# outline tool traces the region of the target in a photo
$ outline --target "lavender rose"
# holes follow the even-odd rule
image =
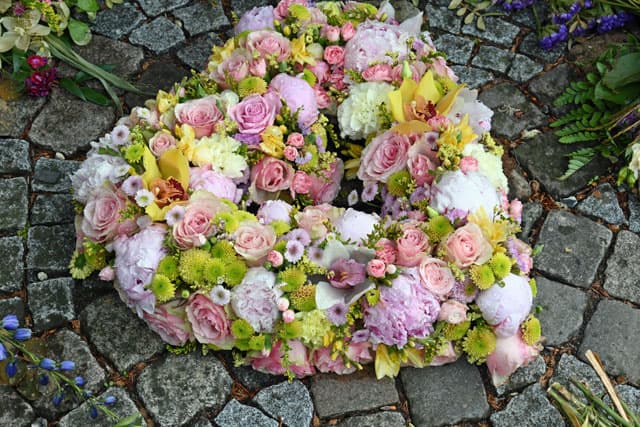
[[[278,96],[273,93],[268,93],[264,95],[250,95],[234,106],[229,109],[229,116],[238,123],[238,132],[246,134],[261,134],[268,126],[273,125],[277,113],[281,106]]]
[[[186,313],[193,330],[193,334],[199,343],[213,344],[221,348],[228,349],[232,348],[234,341],[231,331],[231,322],[226,313],[224,307],[214,303],[209,297],[203,294],[196,293],[189,298],[186,308]]]

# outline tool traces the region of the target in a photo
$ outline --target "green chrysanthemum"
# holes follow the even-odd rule
[[[302,333],[303,328],[302,327],[302,322],[298,320],[294,320],[293,322],[288,323],[284,323],[280,332],[281,338],[286,340],[293,339],[300,337]]]
[[[232,244],[225,240],[220,240],[213,245],[210,250],[210,253],[213,258],[219,259],[225,262],[231,262],[236,260],[236,253],[234,248]]]
[[[280,236],[290,231],[291,227],[287,222],[279,220],[275,220],[277,221],[274,221],[269,224],[274,230],[277,236]]]
[[[316,309],[315,297],[315,293],[316,289],[315,285],[302,285],[290,294],[289,296],[292,308],[297,311],[310,311]]]
[[[286,284],[280,288],[286,292],[293,292],[304,284],[307,280],[307,276],[304,271],[299,268],[295,267],[292,267],[280,272],[278,276],[279,281],[283,282]]]
[[[367,302],[370,306],[375,306],[378,302],[380,298],[380,293],[379,289],[375,289],[369,290],[365,295]]]
[[[452,341],[458,340],[464,337],[467,332],[470,328],[471,322],[467,320],[458,324],[451,324],[447,323],[444,328],[443,332],[446,339]]]
[[[496,347],[496,337],[492,330],[485,326],[477,326],[470,330],[465,337],[463,344],[463,349],[467,354],[468,362],[480,364],[486,360],[486,357],[494,351]]]
[[[275,243],[273,250],[283,253],[285,252],[286,248],[287,241],[285,240],[281,240]]]
[[[267,89],[267,83],[261,78],[253,76],[246,78],[239,82],[238,87],[238,95],[242,98],[250,95],[255,94],[261,95],[265,93]]]
[[[241,283],[248,269],[245,263],[237,259],[225,265],[225,274],[226,284],[230,286],[235,286]]]
[[[128,146],[125,150],[124,155],[125,160],[130,163],[136,163],[141,160],[144,153],[144,146],[141,144],[133,144]]]
[[[541,324],[539,320],[535,316],[531,315],[520,325],[523,339],[528,345],[534,346],[540,339],[541,337]]]
[[[92,266],[88,262],[83,252],[82,254],[75,250],[71,259],[69,266],[72,277],[76,279],[85,279],[91,275],[94,270]]]
[[[224,260],[216,258],[211,258],[207,263],[204,280],[211,286],[218,284],[220,284],[225,281],[225,277],[226,265]]]
[[[264,349],[265,345],[265,337],[262,335],[256,335],[258,336],[253,336],[249,338],[248,343],[249,349],[255,351],[259,351]]]
[[[242,211],[238,210],[234,214],[239,222],[248,221],[253,221],[257,222],[257,220],[256,216],[246,211]]]
[[[220,223],[224,224],[224,228],[227,233],[234,233],[240,224],[238,217],[236,212],[219,212],[214,218],[214,223]]]
[[[497,280],[500,280],[504,278],[511,272],[512,264],[512,260],[505,254],[501,252],[498,252],[490,259],[489,264]]]
[[[172,281],[175,281],[179,276],[178,263],[177,259],[173,256],[165,256],[159,263],[156,272],[158,274],[164,275]]]
[[[200,249],[189,249],[181,254],[178,269],[181,277],[185,283],[195,288],[207,287],[205,278],[207,275],[207,268],[211,259],[212,259],[209,253]]]
[[[429,219],[427,224],[428,226],[427,233],[430,239],[435,242],[438,242],[455,230],[448,218],[442,215],[438,215]]]
[[[411,190],[413,186],[411,176],[407,170],[403,170],[393,174],[388,178],[387,183],[387,189],[390,194],[397,197],[403,197],[407,195]]]
[[[487,263],[483,265],[475,265],[471,267],[470,272],[471,278],[474,284],[481,290],[485,290],[491,287],[496,281],[496,279],[492,269]]]
[[[150,283],[150,287],[156,298],[160,303],[165,302],[175,297],[175,286],[168,277],[161,274],[156,274]]]
[[[237,319],[232,322],[231,331],[234,337],[238,339],[247,339],[253,335],[255,331],[251,325],[246,320],[242,319]]]

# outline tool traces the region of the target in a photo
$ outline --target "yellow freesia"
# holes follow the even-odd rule
[[[379,344],[376,351],[375,360],[375,369],[377,380],[387,376],[394,378],[398,375],[400,368],[400,358],[398,353],[396,352],[389,353],[388,348],[383,344]]]
[[[175,131],[176,135],[180,138],[177,143],[177,147],[181,150],[188,160],[192,159],[195,146],[195,131],[190,125],[184,124],[180,126],[176,126]]]
[[[260,149],[266,154],[276,158],[282,158],[284,154],[285,145],[283,141],[284,140],[284,136],[281,128],[277,126],[268,126],[261,134],[262,143],[260,143]]]
[[[177,96],[166,92],[160,89],[156,97],[156,104],[158,111],[162,114],[172,108],[176,105],[178,100]]]
[[[296,38],[291,41],[291,57],[293,61],[300,64],[304,64],[315,65],[316,61],[314,57],[307,51],[305,42],[304,35],[299,36],[301,37]]]
[[[469,124],[469,116],[465,115],[463,119],[456,125],[449,127],[442,132],[438,140],[438,145],[440,146],[444,145],[455,148],[461,152],[466,145],[477,139],[477,135],[474,133],[473,129]]]
[[[468,221],[474,223],[480,227],[484,236],[491,244],[494,248],[498,246],[498,244],[506,241],[509,230],[507,228],[507,223],[504,221],[493,221],[488,215],[483,206],[474,212],[469,214]]]

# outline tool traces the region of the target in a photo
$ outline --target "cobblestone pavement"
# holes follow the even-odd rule
[[[118,300],[109,284],[97,280],[73,281],[66,270],[75,241],[68,174],[76,169],[90,141],[109,131],[117,118],[114,109],[86,104],[57,89],[48,100],[25,98],[11,102],[0,101],[0,259],[0,314],[16,313],[46,339],[54,356],[75,359],[93,391],[118,396],[117,414],[142,413],[149,425],[230,426],[299,426],[319,425],[358,426],[439,426],[444,425],[561,426],[565,423],[544,393],[550,382],[576,376],[598,386],[594,372],[583,360],[587,348],[599,353],[609,373],[617,378],[619,391],[637,407],[640,399],[640,266],[640,200],[636,192],[604,181],[588,186],[591,176],[607,176],[607,163],[596,162],[566,181],[559,181],[570,147],[559,145],[548,127],[548,117],[558,112],[549,104],[577,74],[571,59],[593,57],[606,43],[599,37],[568,52],[558,49],[547,53],[537,48],[533,14],[488,18],[486,33],[461,24],[461,19],[446,8],[449,0],[421,2],[437,46],[446,53],[463,82],[482,89],[480,99],[495,111],[492,133],[510,147],[506,160],[512,195],[526,202],[523,238],[545,246],[535,262],[546,347],[540,359],[515,374],[507,385],[496,390],[489,382],[486,370],[461,361],[441,368],[403,369],[399,378],[376,381],[371,369],[346,377],[324,375],[293,382],[232,366],[229,354],[176,356],[168,354],[160,340]],[[137,0],[98,13],[93,29],[96,38],[80,52],[95,63],[117,63],[116,71],[150,90],[165,88],[189,73],[189,67],[203,68],[211,46],[229,35],[231,11],[239,14],[263,2],[235,0],[215,4],[186,0]],[[90,420],[84,407],[53,407],[47,398],[29,402],[12,388],[0,387],[0,425],[46,425],[46,419],[67,426],[108,425],[105,420]],[[419,11],[407,0],[395,2],[401,18]],[[142,104],[144,98],[129,94],[122,96],[128,107]],[[536,129],[542,132],[524,141],[521,133]]]

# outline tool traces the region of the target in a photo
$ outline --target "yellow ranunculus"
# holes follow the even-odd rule
[[[276,158],[282,158],[284,154],[285,145],[283,141],[284,137],[282,130],[277,126],[268,126],[262,134],[261,133],[262,142],[260,145],[260,149],[266,154]]]
[[[507,228],[507,223],[504,221],[493,221],[482,206],[474,212],[469,214],[468,221],[479,226],[484,236],[491,244],[495,248],[501,243],[506,241],[509,231]]]

